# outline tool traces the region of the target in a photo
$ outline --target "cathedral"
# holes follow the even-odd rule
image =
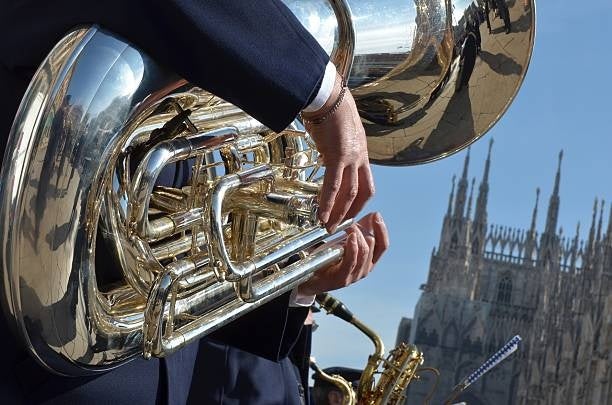
[[[466,156],[462,174],[456,186],[454,177],[447,211],[444,217],[439,244],[432,252],[428,277],[412,319],[401,319],[397,340],[415,344],[425,355],[425,365],[437,368],[441,375],[431,403],[443,403],[455,385],[472,372],[515,335],[523,337],[518,351],[467,389],[454,402],[464,401],[469,405],[492,404],[550,405],[555,404],[612,404],[612,209],[608,221],[603,221],[604,205],[596,200],[588,235],[581,239],[579,224],[574,236],[566,236],[558,228],[562,151],[547,209],[545,227],[540,233],[536,228],[539,194],[538,190],[529,229],[517,229],[489,224],[487,216],[488,183],[491,160],[492,140],[473,210],[474,180],[468,185],[469,151]],[[410,384],[406,404],[422,404],[433,389],[434,377],[424,372],[422,378]]]

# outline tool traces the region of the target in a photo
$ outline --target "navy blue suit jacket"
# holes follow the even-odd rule
[[[0,369],[0,402],[16,405],[29,404],[61,405],[66,404],[152,404],[185,404],[190,396],[189,404],[250,404],[269,405],[276,404],[299,405],[298,381],[305,385],[303,362],[298,373],[289,358],[308,359],[310,343],[303,340],[302,326],[307,313],[307,308],[289,308],[289,294],[285,294],[197,342],[164,359],[145,360],[138,358],[110,372],[94,377],[67,378],[54,375],[40,368],[36,362],[26,354],[12,338],[5,323],[0,324],[0,344],[9,350],[4,352]]]
[[[142,49],[160,63],[190,81],[237,105],[274,130],[282,130],[307,103],[316,91],[328,59],[325,53],[279,0],[240,0],[119,0],[97,1],[71,0],[0,0],[0,156],[4,156],[6,139],[21,98],[35,70],[55,43],[67,32],[78,25],[95,24],[126,39]],[[99,404],[116,403],[145,404],[162,403],[181,404],[186,401],[198,350],[195,344],[166,359],[146,361],[138,359],[104,375],[90,378],[65,378],[54,376],[39,368],[12,337],[4,319],[0,319],[0,347],[4,348],[0,369],[0,403],[78,403]],[[216,333],[212,339],[256,354],[275,361],[287,354],[301,328],[302,316],[291,316],[287,294]],[[263,332],[253,340],[252,326]]]
[[[290,329],[299,327],[298,321],[303,321],[308,310],[294,308],[290,310],[287,334],[291,339],[287,338],[281,348],[280,358],[275,361],[241,349],[235,346],[212,339],[201,339],[199,349],[188,405],[207,404],[230,405],[270,405],[274,404],[301,405],[309,403],[308,380],[309,361],[311,345],[311,326],[303,326],[297,335]],[[253,336],[253,340],[262,343],[257,336]],[[298,338],[291,343],[293,337]],[[290,318],[297,318],[293,322]]]

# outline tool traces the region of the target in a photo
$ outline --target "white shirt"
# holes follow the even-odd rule
[[[326,103],[330,96],[333,90],[336,74],[336,68],[334,64],[330,61],[326,66],[325,72],[319,89],[317,94],[311,103],[307,107],[302,110],[305,112],[313,112],[319,110]]]

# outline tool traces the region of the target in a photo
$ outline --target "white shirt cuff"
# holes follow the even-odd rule
[[[313,112],[319,110],[326,103],[330,96],[333,90],[334,85],[336,76],[336,68],[334,64],[330,61],[326,66],[324,75],[318,92],[316,96],[313,100],[307,107],[302,110],[305,112]]]
[[[298,293],[298,289],[296,286],[291,292],[289,303],[289,307],[310,307],[314,303],[315,299],[315,295],[303,295]]]

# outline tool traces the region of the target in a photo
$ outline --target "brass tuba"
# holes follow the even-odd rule
[[[340,248],[309,249],[330,235],[315,221],[321,166],[315,146],[298,122],[281,133],[274,133],[234,106],[164,70],[142,52],[107,31],[95,27],[71,31],[54,48],[37,71],[21,103],[10,134],[0,178],[0,244],[3,271],[1,301],[19,339],[40,364],[61,375],[82,375],[109,370],[136,356],[165,356],[305,281],[314,271],[338,260],[342,253]],[[467,79],[461,64],[469,56],[463,39],[480,12],[477,3],[428,0],[401,1],[285,0],[289,7],[327,50],[353,90],[368,136],[369,152],[373,163],[404,165],[434,160],[459,150],[484,134],[501,116],[520,87],[530,59],[534,36],[534,14],[515,6],[509,11],[517,29],[512,35],[484,37],[479,47],[487,54]],[[181,165],[189,174],[185,185],[159,185],[156,180],[167,167]],[[95,264],[105,244],[120,270],[119,276]],[[298,254],[301,260],[289,264],[287,259]],[[467,84],[457,91],[457,79]]]

